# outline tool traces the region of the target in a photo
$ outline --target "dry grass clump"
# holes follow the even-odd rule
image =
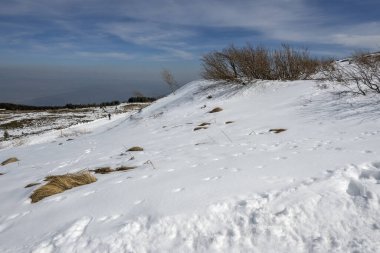
[[[114,172],[115,171],[125,171],[133,169],[137,168],[136,167],[130,166],[122,166],[115,168]]]
[[[219,107],[215,107],[215,108],[208,112],[210,113],[214,113],[218,112],[223,111],[223,109]]]
[[[10,158],[9,158],[2,162],[1,165],[4,166],[10,163],[13,163],[19,161],[16,157],[12,157]]]
[[[96,173],[94,174],[107,174],[113,172],[113,171],[114,170],[109,167],[102,167],[100,168],[95,169],[93,170],[89,170]]]
[[[269,132],[272,132],[276,134],[286,131],[287,129],[280,128],[276,128],[274,129],[270,129]]]
[[[40,185],[40,183],[31,183],[27,185],[23,188],[28,188],[38,185]]]
[[[114,169],[109,168],[111,167],[104,167],[95,169],[93,170],[89,170],[95,173],[96,174],[108,174],[114,172],[125,171],[130,170],[135,168],[136,167],[126,166],[121,166]]]
[[[198,126],[202,127],[203,126],[207,126],[212,124],[210,123],[205,122],[198,125]]]
[[[137,151],[143,151],[144,149],[143,148],[138,146],[135,146],[130,148],[126,151],[134,151],[132,152]]]
[[[96,177],[92,175],[89,171],[82,171],[75,173],[71,173],[63,175],[57,175],[46,177],[45,179],[48,183],[38,188],[34,191],[30,197],[32,202],[35,203],[47,197],[63,192],[72,188],[92,183],[97,181]]]
[[[225,124],[229,124],[234,123],[234,121],[226,121]]]

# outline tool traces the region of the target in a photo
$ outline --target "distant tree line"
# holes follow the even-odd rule
[[[81,104],[75,104],[69,103],[63,106],[35,106],[18,104],[10,103],[0,103],[0,109],[11,110],[22,110],[26,111],[41,110],[47,110],[68,109],[73,109],[90,108],[97,107],[116,106],[121,104],[121,102],[117,100],[114,100],[116,101],[97,103]],[[130,103],[149,103],[154,101],[158,99],[153,97],[137,96],[135,97],[130,97],[127,102]]]
[[[131,97],[128,99],[128,103],[146,103],[153,102],[157,99],[152,97],[136,96],[138,97]]]
[[[24,111],[33,110],[46,110],[67,109],[76,109],[94,107],[99,107],[112,106],[119,105],[121,101],[114,100],[116,101],[108,102],[104,102],[97,104],[98,103],[84,104],[72,104],[70,103],[63,106],[34,106],[18,104],[8,103],[0,103],[0,109],[11,110],[26,110]]]

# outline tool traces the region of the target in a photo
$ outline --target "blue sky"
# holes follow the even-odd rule
[[[4,92],[0,92],[0,101],[9,101],[31,103],[52,103],[59,98],[60,103],[97,100],[103,99],[83,94],[83,99],[69,100],[74,92],[82,92],[87,89],[102,90],[105,99],[127,99],[135,90],[151,96],[163,94],[168,91],[160,79],[160,71],[164,68],[170,69],[181,84],[199,77],[201,55],[212,50],[222,48],[229,44],[243,45],[247,42],[276,48],[282,41],[298,46],[308,47],[311,53],[320,56],[329,56],[342,57],[356,50],[380,51],[380,1],[376,0],[335,0],[237,0],[233,1],[217,0],[78,0],[0,0],[0,87]],[[110,95],[104,91],[108,86]]]

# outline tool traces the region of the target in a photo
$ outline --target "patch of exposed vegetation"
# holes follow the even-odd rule
[[[208,129],[208,127],[203,127],[205,126],[201,127],[196,127],[192,130],[195,131],[196,131],[204,129]]]
[[[215,108],[208,112],[210,113],[214,113],[218,112],[223,111],[223,109],[219,107],[215,107]]]
[[[40,183],[31,183],[27,185],[23,188],[28,188],[38,185],[42,184]]]
[[[274,129],[270,129],[269,132],[272,132],[276,134],[286,131],[288,129],[280,128],[276,128]]]
[[[9,158],[2,162],[1,165],[4,166],[11,163],[18,162],[19,160],[19,159],[15,157],[10,157],[12,158]]]
[[[130,148],[126,151],[136,152],[139,151],[143,151],[144,149],[143,148],[138,146],[135,146]]]
[[[54,175],[46,177],[45,179],[48,183],[38,188],[34,191],[30,197],[33,204],[45,198],[65,191],[76,187],[92,183],[97,181],[96,177],[92,175],[89,171],[81,171],[76,173],[71,173],[63,175]]]

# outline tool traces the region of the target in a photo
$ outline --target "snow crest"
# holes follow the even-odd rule
[[[376,252],[380,247],[380,222],[378,218],[380,214],[380,163],[369,163],[358,166],[352,165],[333,171],[326,171],[325,175],[319,178],[308,178],[296,186],[281,191],[269,192],[213,204],[203,212],[197,214],[172,216],[159,218],[151,217],[141,217],[128,221],[114,233],[103,237],[93,237],[86,235],[85,228],[89,225],[96,226],[95,221],[90,224],[91,219],[87,217],[82,218],[55,236],[50,240],[40,243],[33,252],[176,252]]]

